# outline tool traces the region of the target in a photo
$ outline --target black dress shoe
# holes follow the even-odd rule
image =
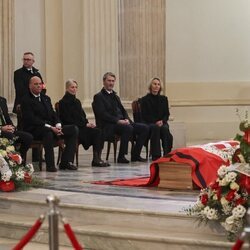
[[[71,163],[63,164],[60,163],[59,168],[61,170],[67,170],[65,169],[72,170],[77,170],[77,167]]]
[[[131,162],[137,162],[135,161],[142,162],[147,162],[147,159],[143,158],[139,156],[135,157],[132,156],[131,158]]]
[[[46,171],[49,172],[57,172],[57,168],[55,167],[46,167]]]
[[[99,162],[92,161],[91,165],[94,167],[106,167],[110,166],[110,164],[103,161],[99,161]]]
[[[122,157],[118,157],[117,162],[120,163],[129,163],[129,159],[128,161],[124,156]]]

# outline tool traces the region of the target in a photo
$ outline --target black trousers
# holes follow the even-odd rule
[[[173,145],[173,137],[169,130],[169,128],[168,124],[165,124],[160,127],[155,124],[148,124],[150,131],[150,142],[152,157],[160,157],[161,155],[161,148],[160,141],[162,142],[162,146],[164,154],[164,155],[168,154],[171,150]]]
[[[76,144],[78,139],[78,129],[76,126],[72,125],[66,125],[62,127],[63,136],[62,137],[64,140],[65,146],[64,150],[62,154],[61,163],[62,165],[66,165],[70,162],[73,162],[76,148]],[[45,154],[45,160],[47,169],[55,167],[54,152],[54,147],[55,143],[59,138],[55,135],[51,129],[44,127],[43,127],[40,132],[37,136],[33,135],[35,139],[42,140],[44,148]]]
[[[96,128],[82,127],[78,127],[79,129],[79,143],[83,145],[84,149],[86,150],[91,146],[93,146],[93,150],[96,152],[100,152],[102,150],[104,142],[102,133],[100,129]]]
[[[119,135],[121,138],[120,143],[119,156],[117,157],[122,157],[126,154],[128,153],[128,142],[135,139],[135,146],[133,147],[132,156],[136,157],[140,156],[141,151],[144,144],[148,136],[149,131],[149,127],[145,124],[139,123],[133,123],[128,125],[116,124],[115,127],[115,133]]]
[[[20,144],[20,146],[19,150],[22,158],[23,158],[24,162],[26,161],[26,154],[33,140],[33,136],[30,133],[22,131],[15,131],[14,133],[6,132],[2,131],[1,133],[1,137],[4,137],[10,140],[11,140],[15,137],[17,137],[17,139],[14,143],[15,146],[19,144]]]

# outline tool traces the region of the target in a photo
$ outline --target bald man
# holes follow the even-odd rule
[[[50,98],[46,95],[42,93],[42,79],[34,75],[29,81],[29,93],[24,97],[22,101],[21,106],[23,121],[23,129],[33,135],[34,139],[38,140],[42,140],[45,152],[46,170],[50,172],[56,172],[57,168],[55,167],[54,152],[53,146],[55,140],[58,140],[61,136],[64,140],[65,144],[65,149],[64,149],[59,167],[59,169],[64,170],[77,170],[77,167],[73,163],[75,152],[78,135],[78,128],[73,125],[67,125],[62,127],[58,117],[56,113],[53,109]]]

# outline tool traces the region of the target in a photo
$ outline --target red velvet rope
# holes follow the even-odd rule
[[[84,250],[84,249],[79,243],[76,238],[74,233],[70,225],[68,224],[70,223],[64,223],[64,228],[67,235],[71,242],[73,247],[74,247],[75,250]]]
[[[240,250],[241,249],[243,244],[244,244],[244,241],[240,239],[238,239],[235,243],[233,247],[232,246],[232,250]]]
[[[23,237],[19,242],[12,250],[22,250],[24,246],[28,243],[39,229],[43,222],[44,218],[44,216],[40,216],[40,217],[34,224],[27,233]]]

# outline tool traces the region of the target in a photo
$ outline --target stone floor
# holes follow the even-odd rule
[[[111,207],[116,208],[137,209],[162,212],[173,211],[179,212],[183,210],[183,207],[186,207],[195,202],[198,192],[196,191],[181,191],[161,190],[157,188],[141,188],[91,184],[91,182],[99,180],[105,180],[124,179],[138,177],[149,176],[149,172],[150,160],[146,163],[139,163],[119,164],[113,162],[113,155],[110,155],[110,162],[111,166],[106,168],[90,167],[91,157],[91,151],[83,151],[81,148],[79,159],[79,169],[76,171],[59,171],[56,173],[49,173],[45,171],[35,173],[35,176],[43,179],[47,183],[43,194],[56,193],[61,191],[73,193],[75,195],[63,195],[62,202],[66,203],[81,204],[92,206]],[[41,190],[33,190],[26,193],[26,195],[36,194],[41,192]]]

